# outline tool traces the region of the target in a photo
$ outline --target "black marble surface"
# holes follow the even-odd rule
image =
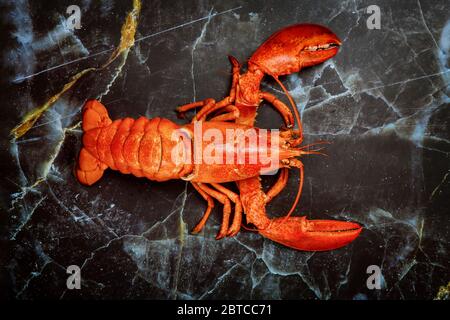
[[[449,262],[450,167],[449,82],[450,28],[449,1],[314,1],[142,1],[135,45],[104,68],[84,75],[49,108],[23,137],[15,139],[9,134],[27,112],[43,104],[83,69],[103,66],[120,42],[121,28],[133,5],[132,1],[2,1],[0,5],[1,37],[1,178],[2,295],[6,298],[29,299],[135,299],[139,298],[184,299],[431,299],[450,281]],[[306,179],[303,195],[295,214],[316,218],[348,219],[364,225],[363,233],[351,245],[331,252],[310,253],[291,250],[243,229],[234,239],[214,240],[220,224],[221,207],[217,205],[203,233],[194,236],[190,232],[203,213],[205,203],[190,185],[182,181],[154,182],[107,170],[100,182],[89,188],[78,184],[72,172],[81,143],[80,110],[86,98],[100,98],[113,117],[161,116],[179,122],[174,111],[175,106],[210,97],[219,99],[227,94],[231,77],[227,54],[232,54],[243,63],[270,34],[285,26],[300,22],[320,23],[332,29],[344,42],[338,55],[326,63],[283,78],[301,111],[307,143],[326,138],[333,143],[327,147],[328,157],[311,156],[304,159]],[[295,196],[298,174],[292,173],[288,187],[267,208],[272,215],[286,214]],[[261,106],[257,126],[278,129],[282,120],[270,107]],[[81,29],[72,31],[65,26],[66,8],[73,3],[81,7]],[[368,265],[380,265],[383,277],[381,290],[369,290],[366,285]],[[67,266],[81,266],[82,286],[80,290],[66,289]],[[374,3],[381,8],[381,30],[368,30],[366,7]],[[278,85],[267,79],[264,88],[282,97]],[[264,178],[267,187],[272,179]]]

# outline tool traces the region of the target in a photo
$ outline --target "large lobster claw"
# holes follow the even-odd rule
[[[337,249],[350,243],[360,234],[362,227],[355,223],[351,222],[328,220],[307,220],[306,217],[292,217],[286,218],[282,217],[271,220],[270,224],[267,228],[258,230],[261,235],[281,244],[295,249],[307,251],[323,251]]]
[[[302,68],[312,66],[321,63],[335,55],[338,51],[341,42],[337,36],[326,27],[314,24],[297,24],[285,28],[275,33],[258,48],[249,60],[249,70],[255,68],[261,70],[265,73],[274,76],[286,75],[300,71]]]
[[[342,42],[338,38],[332,31],[325,27],[320,25],[303,23],[305,24],[296,24],[282,29],[275,33],[264,42],[254,53],[248,61],[248,72],[240,76],[237,88],[236,103],[236,107],[245,107],[245,110],[241,110],[241,117],[236,121],[242,123],[252,125],[256,114],[256,108],[260,103],[260,83],[264,75],[270,75],[276,79],[280,76],[295,73],[306,67],[313,66],[322,63],[336,55]],[[253,107],[253,109],[248,110],[248,107]]]

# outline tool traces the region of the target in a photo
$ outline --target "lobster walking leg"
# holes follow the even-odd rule
[[[180,106],[175,110],[181,115],[190,110],[200,107],[202,108],[197,115],[192,121],[199,120],[206,120],[206,117],[211,113],[218,110],[231,104],[235,101],[236,91],[236,87],[239,80],[240,66],[236,58],[229,56],[229,59],[232,65],[232,83],[230,91],[230,95],[226,97],[222,100],[216,104],[213,99],[206,99],[202,101],[190,103],[185,105]]]
[[[228,197],[235,205],[235,211],[233,221],[231,227],[227,230],[228,236],[233,236],[239,232],[241,224],[242,218],[242,207],[241,202],[238,195],[219,184],[215,183],[210,184],[220,192],[224,195]],[[193,233],[199,233],[203,228],[210,215],[211,211],[214,206],[213,200],[211,196],[203,190],[204,186],[199,186],[199,183],[192,182],[192,184],[194,187],[207,202],[208,204],[207,208],[203,216],[200,221],[193,230]],[[220,198],[224,199],[223,197]]]
[[[239,79],[240,71],[240,67],[239,63],[236,58],[232,57],[234,56],[229,56],[229,61],[231,62],[232,66],[232,82],[229,96],[226,97],[215,105],[215,106],[206,112],[202,115],[202,118],[198,117],[199,120],[206,120],[207,116],[216,111],[217,111],[222,108],[225,108],[234,103],[236,96],[236,89]]]
[[[215,100],[213,99],[206,99],[205,101],[205,105],[198,111],[197,115],[195,115],[192,121],[194,122],[195,121],[202,118],[204,113],[206,113],[213,108],[216,104]]]
[[[285,104],[273,95],[267,92],[261,92],[261,98],[272,104],[274,107],[282,116],[286,126],[291,128],[294,124],[294,118],[291,111],[290,110]]]
[[[175,110],[177,111],[179,115],[181,115],[186,112],[190,110],[194,109],[198,107],[203,107],[206,103],[207,100],[203,100],[203,101],[194,102],[181,106],[180,106]]]
[[[223,204],[223,218],[221,227],[217,236],[216,237],[217,240],[222,238],[226,236],[228,231],[229,222],[231,211],[231,204],[229,198],[225,195],[220,192],[219,192],[208,187],[206,184],[202,183],[198,183],[198,187],[203,191],[212,197],[217,200],[222,204]]]
[[[227,112],[219,115],[217,115],[215,116],[208,121],[212,121],[234,121],[239,118],[240,113],[238,108],[232,105],[222,108],[221,112],[222,111]]]
[[[202,101],[196,102],[195,102],[181,106],[177,108],[177,111],[180,117],[183,117],[183,114],[187,111],[194,109],[198,107],[202,107],[199,111],[199,113],[193,118],[192,122],[196,121],[198,118],[202,116],[202,114],[214,107],[216,104],[215,100],[209,98]]]
[[[242,205],[239,196],[230,190],[221,185],[216,183],[212,183],[211,185],[224,194],[235,204],[235,211],[233,220],[232,224],[229,229],[227,235],[229,236],[233,236],[237,234],[239,232],[242,220]]]
[[[201,219],[197,225],[196,225],[192,231],[194,234],[201,232],[209,217],[211,212],[214,207],[214,202],[211,196],[210,196],[206,193],[199,187],[197,183],[192,182],[193,187],[197,190],[202,197],[207,201],[207,207]]]

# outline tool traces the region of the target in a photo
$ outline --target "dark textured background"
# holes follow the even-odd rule
[[[450,21],[448,1],[176,1],[143,1],[135,45],[126,60],[118,59],[105,69],[85,76],[53,105],[24,137],[14,140],[8,134],[27,112],[43,103],[81,70],[102,65],[120,40],[120,30],[133,1],[20,1],[1,1],[1,137],[2,209],[0,213],[2,274],[0,291],[5,297],[23,299],[50,298],[112,298],[125,299],[148,298],[205,299],[226,298],[319,299],[432,299],[450,281],[449,262],[450,167],[449,88]],[[227,55],[232,54],[242,62],[275,30],[297,22],[319,23],[330,27],[344,42],[339,54],[328,62],[282,79],[295,99],[302,114],[307,142],[323,139],[333,142],[327,149],[328,157],[310,156],[304,159],[306,178],[304,192],[295,214],[316,218],[347,219],[361,223],[365,230],[351,245],[332,252],[311,253],[295,251],[243,230],[237,237],[216,241],[221,208],[217,206],[203,233],[194,236],[189,232],[201,216],[206,204],[191,186],[182,181],[157,183],[110,171],[94,187],[81,186],[71,174],[80,145],[80,109],[86,99],[100,97],[113,117],[159,116],[180,122],[173,111],[176,106],[209,97],[219,99],[227,94],[231,76]],[[293,173],[288,188],[267,207],[271,215],[282,215],[289,209],[295,195],[298,174]],[[65,27],[66,7],[77,3],[82,9],[81,30],[70,31]],[[82,267],[82,290],[66,290],[66,267],[73,264]],[[259,110],[258,127],[279,128],[282,121],[271,108],[264,106]],[[380,266],[383,274],[382,290],[368,290],[366,268],[373,264]],[[368,30],[366,7],[372,3],[381,7],[381,30]],[[263,86],[282,97],[279,87],[269,80]]]

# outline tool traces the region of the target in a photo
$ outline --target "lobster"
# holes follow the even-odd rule
[[[326,142],[320,142],[300,147],[303,141],[303,132],[299,113],[292,98],[278,77],[290,74],[323,62],[337,54],[341,42],[335,34],[325,27],[313,24],[296,24],[276,32],[263,43],[248,60],[246,73],[241,74],[241,67],[236,58],[229,56],[232,67],[232,83],[229,95],[218,102],[210,98],[178,107],[179,116],[183,118],[186,112],[199,108],[189,125],[179,125],[167,119],[157,117],[150,119],[142,117],[135,120],[130,118],[111,120],[105,107],[97,100],[88,100],[83,109],[82,128],[84,132],[82,149],[79,154],[75,177],[83,184],[91,185],[100,179],[107,168],[156,181],[164,181],[172,179],[182,179],[190,182],[207,203],[207,208],[192,233],[199,233],[207,222],[216,200],[223,205],[222,223],[216,239],[235,236],[240,230],[241,226],[248,229],[242,222],[242,213],[245,213],[247,225],[251,224],[260,235],[281,244],[298,250],[313,251],[331,250],[350,244],[360,233],[362,228],[358,223],[330,220],[309,220],[304,217],[291,216],[299,201],[303,187],[304,169],[299,157],[309,154],[320,154],[320,149],[312,150],[312,146]],[[297,168],[299,172],[298,192],[291,208],[285,217],[270,218],[265,211],[266,204],[281,192],[288,182],[289,168]],[[254,127],[257,110],[262,101],[268,101],[281,115],[285,124],[278,133]],[[198,128],[202,133],[211,130],[226,137],[228,132],[245,132],[251,130],[257,141],[265,141],[250,147],[250,135],[239,136],[244,143],[242,148],[231,148],[236,142],[236,136],[231,140],[231,144],[205,138],[197,133]],[[260,91],[260,84],[266,74],[273,77],[283,90],[292,106],[294,115],[287,105],[270,93]],[[262,189],[260,175],[275,170],[281,169],[277,181],[266,193]],[[263,152],[275,158],[269,164],[257,157],[256,161],[248,161],[254,154]],[[209,150],[209,157],[197,159],[194,145]],[[236,161],[238,151],[245,159],[244,163],[226,162],[227,156]],[[239,194],[222,185],[228,182],[236,182]],[[235,212],[231,218],[233,203]]]

